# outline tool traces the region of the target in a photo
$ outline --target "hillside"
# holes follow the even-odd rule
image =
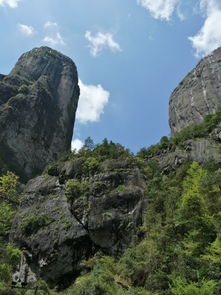
[[[28,181],[26,185],[20,184],[16,175],[10,171],[0,177],[0,193],[1,197],[0,216],[0,246],[2,250],[0,256],[0,295],[19,294],[15,289],[10,289],[11,276],[16,282],[27,282],[29,287],[38,286],[41,295],[125,295],[219,295],[221,291],[221,171],[220,167],[221,93],[216,90],[216,99],[212,103],[214,107],[201,112],[200,118],[194,117],[195,107],[184,114],[189,117],[183,127],[179,119],[173,121],[172,138],[162,137],[158,144],[141,150],[135,155],[121,145],[104,139],[102,143],[97,145],[88,137],[83,147],[78,153],[68,151],[55,161],[48,160],[49,164],[40,175]],[[214,68],[212,80],[216,80],[216,73],[219,77],[220,65],[217,57],[221,52],[220,48],[200,63],[173,94],[171,99],[172,109],[176,106],[177,114],[182,112],[187,98],[183,100],[192,76],[203,65],[204,72],[210,71],[211,63],[207,66],[207,61],[212,59]],[[196,95],[194,99],[201,105],[200,95]],[[212,87],[209,74],[207,87]],[[180,97],[174,98],[174,93],[179,93]],[[30,295],[32,291],[24,293]]]

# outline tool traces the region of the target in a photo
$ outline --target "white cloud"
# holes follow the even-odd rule
[[[180,6],[178,6],[176,10],[176,11],[178,18],[182,21],[186,20],[186,16],[182,11]]]
[[[108,103],[109,98],[110,94],[108,91],[104,90],[102,86],[100,85],[85,85],[80,79],[79,83],[80,89],[80,97],[76,116],[77,120],[82,123],[92,122],[96,122],[99,121],[101,114],[103,114],[105,105]]]
[[[30,36],[34,34],[34,28],[31,26],[30,26],[23,24],[18,24],[17,26],[19,31],[24,35],[26,36]]]
[[[74,139],[73,141],[72,139],[71,146],[71,150],[73,151],[77,151],[77,152],[83,147],[84,143],[79,139]]]
[[[57,33],[45,36],[43,40],[44,42],[48,43],[52,46],[59,45],[65,45],[65,43],[60,33],[58,31]]]
[[[0,0],[0,6],[9,6],[11,8],[16,8],[17,7],[19,2],[21,1],[19,0]]]
[[[64,40],[59,31],[58,24],[55,22],[48,21],[44,24],[44,28],[46,32],[46,36],[44,37],[43,41],[50,44],[50,46],[62,45],[66,45],[65,44]]]
[[[90,31],[86,31],[85,36],[85,38],[89,41],[90,45],[89,43],[90,52],[92,56],[97,56],[100,52],[106,48],[107,48],[114,52],[118,51],[122,51],[120,46],[114,39],[112,34],[110,33],[103,33],[99,32],[93,36]]]
[[[179,0],[137,0],[138,4],[139,4],[149,11],[152,16],[156,19],[160,19],[169,21],[175,10],[179,2]]]
[[[44,28],[57,27],[58,27],[58,26],[56,22],[52,22],[48,21],[44,24]]]
[[[205,21],[203,25],[197,34],[188,38],[191,42],[193,47],[195,50],[195,56],[197,57],[201,57],[206,55],[210,53],[215,49],[221,46],[221,4],[219,0],[201,0],[200,2],[201,8],[205,16]]]

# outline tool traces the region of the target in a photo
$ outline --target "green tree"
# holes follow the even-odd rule
[[[188,170],[187,175],[183,182],[183,192],[177,212],[177,224],[181,240],[175,249],[175,252],[178,257],[178,271],[186,278],[192,280],[196,279],[198,274],[198,270],[201,264],[200,257],[211,242],[213,242],[216,236],[213,220],[209,214],[205,199],[207,199],[202,189],[202,179],[208,174],[197,162],[193,162]]]
[[[216,284],[214,281],[210,280],[200,280],[197,282],[188,282],[180,277],[175,277],[177,278],[174,278],[170,287],[171,294],[174,295],[214,295],[216,290]]]
[[[10,202],[18,202],[18,176],[11,172],[7,172],[6,174],[0,177],[0,196],[1,198]]]
[[[95,146],[94,142],[90,136],[86,138],[84,144],[83,149],[93,150],[95,147]]]

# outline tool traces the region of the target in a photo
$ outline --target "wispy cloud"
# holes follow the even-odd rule
[[[34,28],[31,26],[23,24],[18,24],[17,26],[19,31],[24,35],[26,36],[30,36],[34,34]]]
[[[160,19],[168,21],[170,20],[179,2],[179,0],[137,0],[138,4],[139,4],[147,10],[148,10],[151,15],[156,19]]]
[[[205,21],[203,25],[197,34],[194,36],[189,37],[190,42],[191,40],[192,45],[195,50],[195,56],[197,57],[201,57],[206,55],[210,53],[215,49],[221,46],[221,2],[218,0],[201,0],[200,3],[201,8],[203,13],[205,17]]]
[[[55,22],[48,21],[44,24],[44,28],[57,27],[58,27],[58,24]]]
[[[51,46],[60,45],[65,45],[65,43],[60,33],[58,31],[56,34],[52,35],[48,35],[44,37],[43,41],[50,44]]]
[[[99,32],[94,35],[89,31],[86,31],[85,36],[85,37],[89,42],[89,44],[90,52],[92,56],[96,56],[105,49],[109,49],[114,52],[118,51],[122,51],[121,47],[120,46],[114,39],[113,35],[110,33],[105,33]]]
[[[95,122],[99,121],[101,115],[103,114],[105,105],[107,104],[109,99],[110,93],[106,90],[100,85],[88,85],[84,84],[80,79],[79,83],[80,89],[80,97],[76,116],[77,120],[82,123]]]
[[[16,8],[17,7],[19,2],[21,1],[19,0],[0,0],[0,6],[7,6],[11,8]]]
[[[71,150],[73,151],[77,151],[77,152],[83,147],[84,143],[79,139],[74,139],[73,141],[72,139],[71,146]]]
[[[49,46],[64,45],[65,45],[65,42],[59,31],[58,24],[55,22],[48,21],[44,24],[44,28],[46,32],[46,36],[43,39],[43,41],[49,44],[51,45]]]

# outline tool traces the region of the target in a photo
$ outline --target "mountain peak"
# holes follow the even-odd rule
[[[0,153],[4,163],[9,169],[15,172],[20,176],[22,180],[26,180],[41,172],[48,163],[57,159],[61,154],[70,149],[76,110],[79,96],[78,76],[75,64],[71,59],[56,51],[48,47],[40,47],[23,54],[8,76],[1,76],[0,83]]]

